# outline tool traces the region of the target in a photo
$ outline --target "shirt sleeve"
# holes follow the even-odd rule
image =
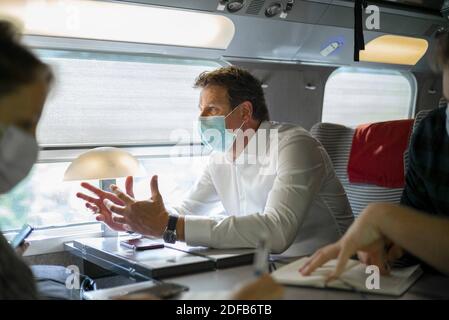
[[[7,299],[22,299],[26,300],[31,299],[39,299],[33,275],[31,271],[25,263],[15,252],[0,232],[0,300]]]
[[[295,239],[299,228],[303,222],[315,197],[318,193],[324,180],[327,170],[323,157],[324,150],[318,142],[310,136],[302,134],[292,134],[280,141],[278,151],[278,158],[275,181],[269,194],[264,211],[244,216],[228,216],[223,218],[197,217],[186,216],[185,221],[185,229],[186,241],[188,245],[198,245],[219,248],[253,248],[257,246],[262,234],[269,236],[272,253],[279,253],[285,251]]]

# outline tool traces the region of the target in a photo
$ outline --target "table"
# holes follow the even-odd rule
[[[84,247],[75,246],[73,242],[65,244],[66,250],[89,262],[120,275],[140,281],[155,277],[185,285],[190,288],[189,293],[214,292],[232,290],[245,283],[254,280],[253,269],[252,265],[246,265],[221,269],[216,269],[214,263],[210,260],[173,249],[168,248],[139,252],[133,252],[120,247],[117,239],[97,239],[83,241]],[[326,289],[321,289],[285,286],[285,299],[298,299],[302,300],[315,299],[329,299],[333,300],[360,299],[449,299],[449,278],[436,274],[425,273],[404,295],[399,298],[373,294],[362,294],[355,292]],[[167,268],[162,261],[168,261],[172,266]],[[181,266],[185,261],[187,266]],[[116,254],[121,253],[121,258]],[[281,263],[277,263],[278,268]]]

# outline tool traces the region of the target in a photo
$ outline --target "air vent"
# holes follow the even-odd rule
[[[246,12],[247,14],[258,15],[264,4],[265,0],[253,0],[249,5]]]

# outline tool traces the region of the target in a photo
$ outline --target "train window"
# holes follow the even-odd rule
[[[42,58],[54,68],[57,80],[51,96],[46,105],[38,130],[38,140],[43,147],[59,146],[134,145],[156,145],[173,143],[171,136],[173,131],[182,129],[192,132],[192,126],[198,115],[197,108],[199,91],[192,88],[194,80],[201,72],[214,69],[221,65],[213,61],[192,60],[131,55],[64,51],[40,51]]]
[[[344,67],[337,69],[329,78],[326,84],[324,98],[322,116],[322,122],[327,122],[340,124],[350,126],[356,126],[360,124],[408,118],[412,118],[416,99],[416,81],[413,75],[405,72],[385,70],[376,70]]]
[[[53,67],[57,79],[47,103],[38,128],[38,139],[42,148],[39,163],[35,165],[30,175],[10,193],[0,196],[0,228],[4,231],[18,229],[25,221],[40,228],[88,223],[94,222],[94,218],[75,195],[80,190],[79,182],[63,182],[63,175],[71,160],[86,149],[107,145],[118,146],[133,150],[133,154],[140,157],[148,175],[158,174],[161,191],[167,203],[173,203],[192,186],[204,160],[200,153],[189,153],[176,161],[177,170],[173,170],[171,162],[172,149],[179,147],[179,139],[193,145],[197,143],[194,126],[198,113],[199,90],[193,89],[193,82],[201,72],[214,69],[220,66],[217,62],[150,56],[51,50],[37,50],[38,54]],[[149,194],[149,177],[136,180],[136,197],[147,198]],[[117,184],[124,185],[123,179],[119,179]]]

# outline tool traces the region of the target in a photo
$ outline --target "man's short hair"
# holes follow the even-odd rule
[[[219,68],[213,71],[201,73],[195,81],[194,88],[204,88],[210,85],[220,86],[226,89],[231,107],[233,109],[243,102],[248,101],[252,103],[253,109],[253,119],[261,121],[269,120],[269,113],[267,107],[261,82],[249,72],[241,68],[233,66]]]

